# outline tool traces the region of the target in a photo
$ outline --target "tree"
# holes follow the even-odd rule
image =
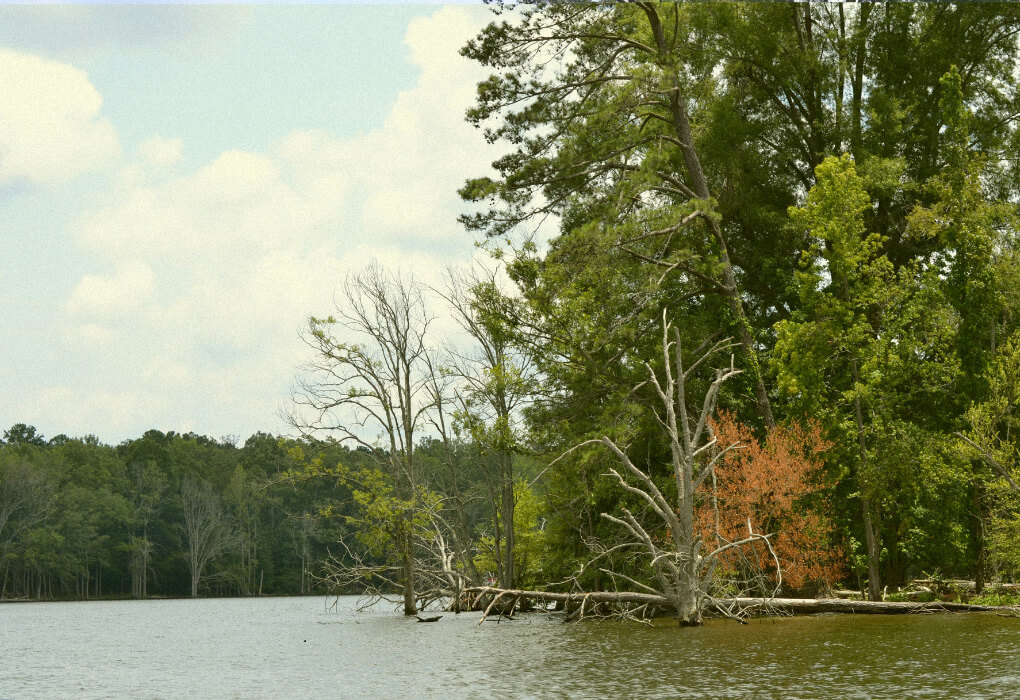
[[[493,69],[468,117],[507,151],[495,162],[496,176],[468,181],[461,194],[485,208],[464,217],[468,225],[502,247],[504,237],[525,237],[543,220],[557,227],[547,248],[518,242],[508,269],[527,302],[544,387],[530,423],[534,441],[554,453],[630,418],[644,449],[654,427],[623,409],[642,363],[656,354],[644,341],[656,320],[649,309],[669,308],[688,344],[719,329],[743,341],[742,374],[727,385],[724,404],[759,430],[768,426],[762,394],[778,418],[805,415],[799,395],[777,392],[783,362],[773,351],[781,324],[804,320],[797,262],[816,240],[787,214],[817,182],[817,169],[829,156],[851,153],[868,205],[859,212],[865,231],[880,237],[891,294],[887,304],[872,305],[872,320],[886,324],[874,348],[914,347],[921,355],[889,352],[897,363],[861,376],[863,386],[881,390],[881,376],[899,389],[862,397],[862,424],[872,451],[864,471],[875,492],[862,491],[861,452],[852,410],[828,413],[824,430],[835,446],[827,478],[849,550],[866,541],[892,581],[922,563],[926,540],[950,542],[937,559],[962,566],[968,504],[959,499],[966,480],[946,444],[969,400],[979,398],[990,339],[1007,335],[1016,309],[990,298],[986,262],[990,251],[1000,280],[1017,279],[996,257],[1015,248],[1010,235],[990,238],[975,228],[997,218],[934,181],[961,152],[955,101],[970,111],[964,148],[982,199],[1016,199],[1017,92],[1018,7],[983,4],[684,3],[668,5],[636,2],[601,5],[542,4],[494,22],[463,52]],[[598,514],[613,498],[591,473],[598,465],[579,453],[547,473],[548,510],[559,546],[552,559],[567,562],[598,529]],[[824,408],[853,406],[843,380],[853,372],[845,354],[813,357],[836,384],[823,386]],[[674,94],[686,113],[690,138],[683,139],[671,106]],[[874,537],[867,537],[861,499],[882,498],[869,515]],[[711,197],[707,203],[697,196],[695,155]],[[968,222],[943,226],[952,209],[975,213]],[[751,357],[770,360],[776,374],[756,372]],[[931,208],[929,234],[911,214]],[[727,285],[723,244],[736,286]],[[955,376],[954,355],[959,356],[964,376]],[[950,400],[930,398],[952,387]],[[706,215],[718,220],[721,243]],[[945,80],[956,65],[959,81]],[[930,515],[953,512],[949,521]],[[901,308],[909,321],[895,322]]]
[[[182,511],[187,544],[186,559],[191,576],[191,597],[197,597],[202,578],[207,573],[206,566],[226,552],[234,543],[236,536],[231,519],[223,507],[219,496],[208,481],[200,481],[189,475],[182,481],[181,488]]]
[[[991,501],[992,511],[989,526],[993,560],[1014,575],[1020,568],[1020,440],[1018,436],[1018,407],[1020,403],[1020,334],[1014,333],[1000,347],[989,372],[989,393],[986,399],[971,406],[966,415],[969,430],[956,434],[966,445],[966,455],[986,465],[986,470],[977,475]]]
[[[256,575],[259,567],[258,539],[264,493],[257,482],[247,474],[244,468],[239,464],[235,469],[225,492],[225,500],[237,529],[236,545],[238,558],[230,573],[240,592],[246,595],[254,595],[260,591],[260,577]]]
[[[527,346],[515,342],[511,325],[513,301],[500,292],[495,271],[488,274],[477,272],[457,274],[452,272],[448,276],[446,288],[441,294],[448,303],[456,321],[471,339],[473,347],[454,351],[450,371],[462,381],[459,419],[483,455],[492,455],[498,468],[494,479],[489,479],[491,496],[495,507],[493,545],[495,569],[501,586],[510,589],[517,585],[518,572],[515,563],[515,507],[519,497],[515,492],[519,480],[514,471],[515,455],[521,451],[523,428],[520,408],[535,391],[536,371]]]
[[[950,346],[955,320],[943,294],[937,267],[907,265],[896,271],[884,251],[884,236],[867,230],[863,214],[871,205],[851,157],[829,158],[817,167],[816,180],[803,207],[790,210],[792,220],[809,231],[813,243],[801,256],[802,271],[796,278],[801,305],[788,321],[779,322],[773,360],[782,392],[799,412],[821,418],[838,449],[835,454],[853,466],[852,478],[857,490],[867,549],[869,595],[874,601],[881,597],[879,509],[894,471],[904,469],[896,444],[918,433],[918,413],[931,413],[937,397],[956,378],[957,366]]]
[[[0,561],[4,566],[3,590],[0,597],[6,592],[9,557],[14,543],[44,518],[51,504],[52,488],[48,475],[25,457],[12,454],[6,451],[0,451]]]
[[[822,436],[820,425],[815,421],[778,427],[760,441],[729,412],[719,411],[709,424],[717,446],[740,444],[740,449],[730,451],[717,462],[711,478],[711,500],[702,504],[698,514],[702,532],[706,539],[718,538],[719,543],[739,539],[750,520],[760,531],[774,533],[771,542],[781,572],[775,572],[787,587],[797,589],[809,584],[827,585],[841,579],[845,554],[838,545],[832,522],[818,498],[823,485],[824,452],[832,446]],[[754,564],[757,569],[767,571],[772,567],[771,552],[757,550]],[[730,557],[727,568],[739,569],[739,557]]]
[[[1014,334],[1002,346],[990,373],[990,393],[988,399],[971,407],[967,414],[967,419],[970,426],[969,434],[958,434],[988,466],[997,478],[1002,480],[1011,490],[1020,495],[1020,477],[1015,474],[1020,462],[1020,451],[1017,446],[1017,406],[1020,402],[1020,335]]]
[[[304,431],[327,434],[339,442],[354,442],[374,455],[392,484],[392,494],[380,492],[370,501],[376,506],[386,503],[386,516],[393,519],[389,529],[402,569],[400,575],[405,615],[416,614],[414,532],[416,516],[424,505],[416,501],[422,494],[415,475],[415,445],[427,411],[435,406],[427,385],[434,364],[428,357],[427,333],[433,318],[427,313],[421,290],[416,285],[373,265],[361,274],[348,277],[342,289],[335,316],[310,319],[305,339],[315,355],[292,397],[297,410],[290,414],[291,423]],[[338,332],[358,339],[354,343],[336,336]],[[374,441],[369,431],[378,431]]]
[[[548,582],[536,577],[542,572],[542,565],[546,560],[548,539],[543,528],[543,502],[524,479],[519,479],[514,488],[515,501],[514,516],[514,561],[516,582],[513,587],[521,587],[529,584],[544,585]],[[504,547],[491,535],[483,535],[478,543],[477,566],[482,571],[500,571],[499,559],[506,556]]]
[[[769,536],[754,532],[749,521],[747,534],[732,541],[721,541],[710,549],[696,526],[696,512],[708,478],[712,476],[716,464],[732,450],[739,448],[739,444],[721,445],[711,435],[710,418],[714,412],[722,384],[740,372],[732,366],[717,369],[701,401],[691,401],[686,392],[696,370],[720,352],[732,346],[723,340],[715,343],[685,366],[678,331],[668,322],[664,311],[662,326],[663,378],[649,365],[645,367],[658,400],[654,415],[670,448],[672,487],[664,493],[649,471],[636,466],[625,450],[609,437],[584,442],[573,449],[600,442],[614,454],[623,468],[610,468],[609,473],[621,488],[654,514],[653,524],[645,523],[624,505],[621,518],[604,512],[602,517],[622,527],[631,537],[621,546],[641,548],[649,559],[657,589],[640,586],[665,597],[676,610],[681,625],[696,625],[701,623],[704,610],[713,597],[716,570],[721,556],[732,550],[757,542],[769,547]],[[688,401],[702,407],[696,413],[689,410]]]
[[[696,118],[711,99],[714,64],[693,51],[695,29],[686,6],[642,3],[606,5],[544,5],[522,11],[520,23],[493,23],[463,49],[464,54],[499,71],[479,86],[478,105],[467,114],[470,121],[480,126],[501,118],[487,133],[489,140],[505,140],[515,151],[493,163],[501,177],[472,179],[460,192],[467,200],[498,205],[462,218],[469,229],[500,238],[527,222],[553,214],[560,215],[565,233],[585,236],[589,246],[613,251],[645,263],[662,282],[668,274],[681,278],[690,293],[713,295],[724,302],[753,385],[754,405],[760,419],[770,428],[775,423],[758,359],[755,332],[748,318],[712,183],[695,139]]]
[[[155,546],[150,537],[149,526],[159,511],[162,494],[167,486],[167,479],[155,462],[151,461],[137,462],[130,467],[128,478],[128,498],[134,510],[133,525],[129,543],[131,560],[130,567],[132,582],[132,596],[139,598],[147,598],[150,563]],[[135,528],[140,527],[140,534]]]
[[[908,216],[917,203],[931,199],[924,183],[945,169],[950,118],[940,104],[951,89],[941,78],[956,65],[960,101],[971,110],[969,150],[988,155],[980,168],[989,187],[1002,201],[1016,196],[1019,172],[1010,154],[1017,142],[1017,36],[1020,12],[1015,6],[984,4],[694,3],[658,4],[637,2],[596,5],[542,4],[486,28],[463,52],[494,70],[494,75],[479,86],[478,103],[467,117],[510,151],[494,163],[498,177],[470,180],[461,194],[486,208],[464,217],[469,227],[497,239],[551,218],[560,228],[543,260],[519,268],[526,296],[552,296],[568,315],[578,310],[564,300],[589,267],[611,280],[628,256],[648,269],[627,271],[633,293],[642,276],[671,287],[661,292],[670,308],[726,319],[727,331],[742,340],[744,366],[759,425],[771,426],[765,406],[775,394],[753,360],[769,356],[775,322],[786,320],[799,304],[792,284],[798,252],[809,245],[801,228],[788,226],[786,212],[815,184],[815,169],[827,156],[852,153],[873,207],[863,213],[869,229],[883,237],[892,267],[928,262],[946,240],[912,236]],[[555,313],[556,304],[545,304],[542,313]]]
[[[23,445],[42,446],[46,444],[44,437],[38,433],[35,427],[21,423],[16,423],[9,429],[4,431],[3,438],[0,444],[4,442],[10,445]]]

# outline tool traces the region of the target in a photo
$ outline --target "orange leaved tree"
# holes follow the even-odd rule
[[[771,541],[776,557],[763,549],[731,550],[729,560],[720,563],[735,570],[748,565],[776,576],[775,557],[780,562],[783,587],[796,589],[808,584],[828,583],[839,579],[843,572],[842,558],[831,522],[824,516],[818,478],[822,463],[822,454],[830,447],[816,422],[774,428],[762,443],[731,413],[720,411],[710,423],[717,445],[741,445],[743,449],[731,450],[721,456],[714,469],[714,480],[708,484],[708,498],[704,499],[698,513],[702,532],[707,540],[734,541],[745,537],[750,523],[758,531],[772,534]]]

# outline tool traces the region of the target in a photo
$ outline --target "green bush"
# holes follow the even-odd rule
[[[1020,606],[1020,593],[1013,593],[994,591],[986,591],[983,595],[972,598],[969,602],[976,605],[1003,606]]]

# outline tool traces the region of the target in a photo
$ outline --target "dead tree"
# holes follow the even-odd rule
[[[415,443],[433,400],[428,390],[429,370],[427,334],[433,318],[426,310],[421,288],[372,264],[364,273],[349,276],[341,290],[334,317],[311,318],[304,339],[315,355],[292,394],[295,409],[288,417],[291,424],[310,436],[324,434],[340,443],[352,442],[368,450],[394,485],[394,495],[399,501],[391,536],[400,561],[400,582],[406,615],[416,615],[414,528],[419,486],[415,471]]]
[[[726,615],[728,608],[717,605],[713,594],[716,569],[720,555],[753,543],[760,543],[771,550],[767,535],[754,532],[749,521],[747,535],[738,541],[706,543],[696,524],[695,514],[699,493],[720,458],[738,445],[718,446],[708,422],[715,409],[720,389],[727,380],[739,374],[731,355],[729,367],[714,370],[714,377],[695,412],[688,407],[693,398],[687,395],[687,382],[698,369],[720,353],[732,347],[727,340],[717,342],[685,366],[678,330],[669,323],[664,312],[662,343],[663,372],[661,377],[647,362],[648,382],[654,389],[657,400],[653,412],[669,444],[671,457],[670,468],[676,491],[675,497],[666,497],[649,472],[636,466],[624,449],[608,437],[584,442],[571,450],[592,444],[602,444],[616,456],[621,468],[610,468],[608,472],[622,489],[643,501],[652,517],[648,518],[622,507],[620,516],[602,512],[603,517],[623,528],[630,539],[622,546],[639,549],[648,559],[657,588],[649,587],[632,580],[628,581],[665,598],[676,611],[683,626],[701,624],[703,612],[710,603]]]
[[[437,512],[432,519],[432,532],[424,538],[419,551],[425,552],[424,560],[419,568],[423,582],[427,585],[430,601],[441,601],[447,604],[447,608],[460,613],[465,590],[474,582],[470,580],[469,570],[459,564],[461,551],[453,538],[455,531]]]
[[[707,608],[723,615],[739,618],[759,614],[809,614],[832,613],[867,614],[923,614],[943,612],[995,612],[1004,617],[1017,617],[1020,611],[1016,606],[994,606],[949,602],[883,602],[829,598],[817,599],[736,597],[720,601],[710,601]],[[579,605],[571,619],[584,619],[586,606],[592,612],[599,604],[632,610],[628,617],[632,618],[641,613],[671,606],[671,602],[665,597],[655,593],[598,591],[565,593],[544,591],[503,589],[488,587],[469,588],[468,593],[487,597],[491,600],[477,624],[482,624],[491,613],[500,609],[500,602],[536,601]]]
[[[200,583],[206,571],[206,566],[228,550],[235,541],[236,537],[229,514],[224,509],[219,497],[207,481],[200,482],[187,475],[183,481],[181,487],[182,507],[187,544],[186,559],[191,576],[191,597],[197,597]]]
[[[442,551],[450,550],[459,570],[466,575],[472,584],[478,584],[480,579],[474,559],[475,550],[464,506],[474,497],[462,492],[460,485],[460,473],[465,460],[465,444],[456,431],[455,407],[458,396],[455,378],[443,368],[433,365],[430,358],[427,388],[432,397],[434,409],[429,415],[429,422],[437,435],[442,448],[440,461],[445,468],[448,479],[445,492],[444,506],[447,516],[435,515],[445,527],[448,536],[443,538]]]
[[[0,599],[6,595],[7,577],[8,568],[10,564],[9,551],[21,535],[45,517],[51,506],[53,487],[46,473],[28,461],[19,457],[10,457],[0,454],[0,561],[4,566],[2,587],[0,587]]]

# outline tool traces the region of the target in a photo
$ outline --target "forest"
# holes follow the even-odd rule
[[[3,568],[0,599],[79,599],[208,596],[296,595],[335,590],[323,576],[323,567],[338,550],[338,542],[355,532],[347,519],[353,515],[351,489],[335,479],[307,479],[303,467],[313,454],[319,470],[377,466],[365,450],[257,433],[240,444],[235,435],[214,439],[200,435],[148,430],[143,436],[109,447],[93,436],[44,438],[32,425],[16,424],[3,431],[0,446],[0,554]],[[424,437],[415,450],[423,478],[445,479],[441,445]],[[459,470],[462,488],[479,497],[485,490],[485,459],[477,458]],[[466,510],[471,529],[483,529],[487,509],[478,502]],[[356,586],[342,592],[359,592]]]
[[[3,597],[40,599],[206,595],[300,594],[312,589],[310,574],[336,533],[315,519],[316,488],[275,488],[270,484],[288,470],[290,446],[267,434],[256,434],[239,447],[233,437],[216,440],[192,434],[163,433],[155,429],[117,446],[102,445],[96,437],[70,438],[61,434],[47,440],[34,427],[18,424],[5,431],[0,453],[0,550],[3,560]]]
[[[463,226],[491,253],[491,267],[451,271],[437,290],[377,264],[340,280],[333,309],[307,322],[308,363],[296,380],[288,420],[301,440],[257,434],[245,442],[154,432],[111,448],[92,438],[45,440],[20,423],[7,431],[0,453],[0,538],[5,596],[258,594],[337,590],[400,596],[405,614],[482,592],[494,600],[510,589],[588,596],[631,611],[661,600],[687,625],[741,597],[816,596],[847,586],[878,602],[912,580],[969,579],[977,591],[1020,576],[1020,425],[1020,252],[1016,236],[1020,180],[1019,7],[1006,3],[635,3],[495,5],[498,17],[461,51],[492,71],[468,116],[498,152],[491,172],[465,182]],[[438,330],[441,322],[457,324],[457,343]]]

